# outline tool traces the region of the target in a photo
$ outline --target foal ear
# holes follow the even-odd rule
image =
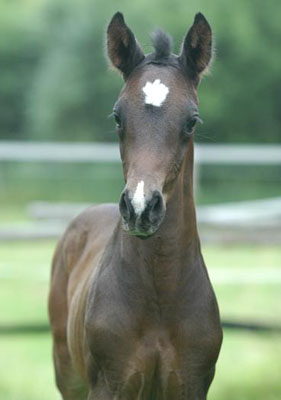
[[[212,56],[212,33],[211,28],[208,22],[201,12],[196,15],[192,26],[186,35],[183,42],[181,51],[180,58],[184,66],[188,71],[190,73],[198,80],[202,74],[206,71],[210,63]]]
[[[107,28],[107,50],[109,58],[114,67],[120,70],[123,75],[123,78],[126,80],[129,75],[138,64],[144,59],[144,55],[141,49],[137,43],[134,35],[126,24],[122,13],[117,12],[113,17]]]

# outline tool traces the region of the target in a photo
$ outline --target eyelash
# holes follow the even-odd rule
[[[110,114],[109,114],[108,118],[113,118],[115,121],[116,125],[116,129],[121,129],[122,125],[121,119],[117,113],[117,112],[114,111]]]
[[[196,116],[191,117],[187,122],[185,126],[185,130],[189,133],[193,133],[192,132],[197,122],[203,123],[204,122],[200,119],[199,115],[194,115]]]
[[[117,130],[118,129],[120,129],[122,125],[121,120],[117,113],[113,113],[113,116],[115,120]]]

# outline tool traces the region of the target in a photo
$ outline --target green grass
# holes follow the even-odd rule
[[[47,335],[34,335],[18,337],[1,337],[0,348],[1,355],[0,370],[0,400],[55,400],[60,398],[55,387],[52,365],[51,346],[51,336]]]
[[[47,317],[47,308],[46,310],[48,285],[52,255],[55,246],[54,242],[43,241],[44,242],[22,242],[0,243],[0,277],[1,281],[0,302],[0,313],[2,321],[9,323],[14,322],[42,321],[46,321]]]
[[[235,333],[227,332],[224,336],[224,340],[221,352],[217,366],[217,371],[215,379],[210,391],[209,400],[279,400],[281,397],[281,381],[280,377],[281,357],[281,340],[280,336],[250,333]]]
[[[281,288],[278,282],[269,284],[214,284],[215,289],[222,316],[228,319],[254,320],[281,324],[281,316],[280,312],[281,304]],[[208,268],[210,277],[215,283],[216,273],[220,270],[225,273],[233,271],[239,270],[239,275],[243,276],[243,270],[249,274],[259,272],[266,275],[267,269],[271,273],[275,271],[279,273],[281,266],[281,249],[277,247],[267,246],[227,246],[223,247],[213,246],[203,246],[203,252],[206,264]]]
[[[275,334],[268,334],[226,331],[222,350],[217,367],[217,373],[210,392],[209,400],[279,400],[281,396],[281,337]],[[46,302],[51,259],[55,244],[51,241],[26,242],[0,243],[0,306],[1,324],[10,323],[47,322]],[[49,334],[34,335],[0,336],[0,400],[55,400],[60,398],[55,388],[51,355],[51,339]],[[214,284],[223,318],[250,319],[281,323],[280,309],[281,305],[281,292],[279,284]],[[277,247],[244,246],[221,247],[217,246],[203,246],[204,256],[214,283],[218,272],[227,270],[236,271],[244,268],[254,272],[269,269],[278,271],[281,265],[281,249]]]

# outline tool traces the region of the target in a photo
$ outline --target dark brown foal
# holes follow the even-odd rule
[[[49,306],[54,345],[54,358],[57,384],[64,400],[205,400],[213,377],[222,339],[222,334],[217,303],[200,250],[200,243],[197,231],[193,192],[193,131],[199,118],[197,88],[201,76],[208,67],[212,53],[212,36],[210,26],[202,14],[197,14],[193,24],[186,36],[179,56],[172,54],[170,38],[161,31],[154,35],[154,53],[145,56],[123,18],[118,12],[112,19],[107,30],[108,55],[113,65],[121,71],[126,83],[113,109],[120,145],[120,150],[126,184],[119,205],[103,205],[86,210],[72,222],[58,244],[53,264]]]

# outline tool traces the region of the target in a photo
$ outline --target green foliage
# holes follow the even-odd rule
[[[55,140],[77,140],[94,139],[107,140],[112,137],[108,131],[108,119],[114,99],[114,95],[118,89],[117,80],[111,79],[106,79],[106,64],[104,56],[102,34],[104,27],[97,13],[93,13],[92,7],[87,4],[81,7],[75,4],[62,7],[62,3],[54,3],[49,6],[51,15],[61,12],[58,23],[60,28],[52,31],[49,36],[50,44],[47,51],[42,59],[34,81],[30,99],[30,131],[33,138],[41,138]],[[48,30],[48,22],[45,26]]]
[[[127,21],[135,33],[146,53],[151,51],[149,33],[156,27],[161,26],[174,36],[175,52],[179,51],[182,38],[192,22],[194,14],[200,10],[205,14],[212,26],[216,39],[217,56],[209,77],[205,78],[199,91],[201,111],[205,124],[197,130],[197,140],[210,142],[278,142],[280,138],[281,115],[278,108],[281,100],[280,88],[281,80],[280,76],[281,56],[279,39],[281,34],[280,16],[281,4],[278,0],[273,0],[264,7],[264,1],[238,0],[234,3],[221,0],[212,3],[206,0],[183,2],[179,0],[131,1],[125,0],[120,2],[96,0],[67,1],[41,0],[35,9],[34,1],[28,8],[26,1],[21,5],[1,5],[0,44],[0,56],[2,68],[0,79],[0,138],[17,137],[48,140],[116,140],[113,123],[107,117],[122,86],[122,79],[109,70],[104,54],[104,36],[105,28],[113,13],[119,10],[124,12]]]
[[[5,1],[0,6],[0,63],[1,67],[0,80],[0,139],[17,138],[24,138],[25,134],[24,129],[26,113],[27,98],[39,59],[43,52],[44,42],[38,33],[36,24],[31,24],[33,13],[29,10],[22,9],[14,4],[9,6]]]

